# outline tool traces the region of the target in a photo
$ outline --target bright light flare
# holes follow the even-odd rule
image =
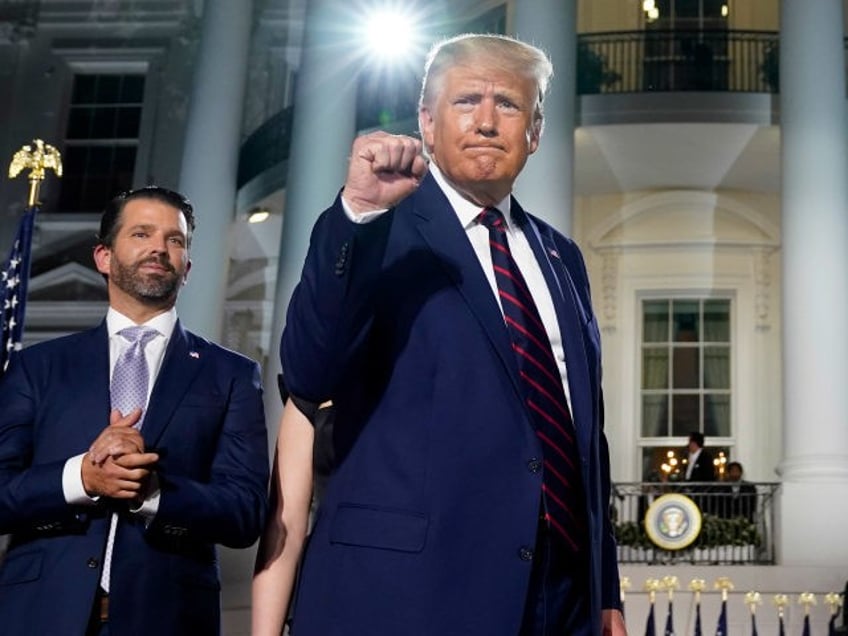
[[[380,60],[385,61],[402,59],[414,50],[417,38],[415,17],[408,12],[398,8],[386,8],[377,11],[365,21],[363,36],[372,56]]]

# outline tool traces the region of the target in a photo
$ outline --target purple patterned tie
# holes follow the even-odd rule
[[[110,391],[112,408],[118,410],[124,416],[138,408],[145,409],[148,394],[149,378],[149,372],[144,351],[145,347],[149,341],[160,333],[154,329],[141,326],[136,326],[123,329],[117,333],[126,340],[130,342],[130,346],[119,356],[113,371]],[[144,414],[143,413],[135,427],[140,429]]]
[[[136,326],[123,329],[116,333],[131,343],[117,359],[112,375],[110,390],[112,408],[118,410],[123,416],[138,408],[144,409],[134,428],[140,428],[144,417],[149,383],[149,371],[144,351],[146,344],[160,333],[153,328]],[[117,514],[113,512],[107,538],[100,584],[104,591],[109,592],[115,533],[118,519]]]
[[[583,503],[579,453],[576,444],[575,432],[559,369],[546,331],[534,300],[525,280],[512,256],[506,236],[506,225],[502,213],[496,209],[488,208],[477,217],[477,222],[488,228],[493,267],[505,321],[517,361],[528,414],[542,446],[544,463],[542,491],[544,496],[545,513],[544,517],[549,526],[557,532],[575,553],[585,546],[586,536],[585,507]]]

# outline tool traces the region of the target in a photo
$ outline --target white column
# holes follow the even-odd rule
[[[179,318],[188,329],[214,340],[221,339],[230,248],[229,241],[235,202],[237,167],[252,20],[252,1],[205,0],[200,43],[187,123],[186,135],[178,189],[192,200],[198,221],[191,248],[192,269],[188,284],[180,293],[178,307]],[[223,607],[226,621],[238,621],[249,626],[249,596],[255,550],[233,550],[221,547],[218,552],[221,565]]]
[[[782,478],[779,553],[783,565],[830,565],[848,562],[848,505],[848,357],[848,158],[846,143],[846,93],[843,40],[843,13],[841,0],[819,0],[815,2],[782,1],[781,6],[780,67],[783,275],[784,458],[780,468]]]
[[[514,3],[513,30],[516,37],[541,48],[549,54],[554,67],[555,75],[544,103],[545,126],[539,149],[529,159],[516,185],[516,196],[524,208],[543,219],[564,233],[569,234],[572,226],[574,163],[574,138],[576,99],[576,2],[572,0],[540,0],[532,2],[523,1]]]
[[[229,238],[235,203],[237,168],[252,19],[252,0],[237,2],[230,0],[205,0],[202,21],[202,33],[191,97],[179,184],[179,190],[190,198],[195,208],[198,226],[191,247],[192,268],[188,284],[181,292],[178,304],[180,318],[187,328],[213,340],[221,338],[229,258]]]
[[[299,280],[312,228],[320,213],[330,205],[344,181],[351,145],[356,133],[356,74],[362,59],[357,60],[355,44],[351,39],[349,26],[339,21],[350,17],[349,3],[342,0],[312,0],[308,3],[304,46],[297,80],[291,146],[286,186],[286,197],[273,313],[271,349],[266,370],[266,412],[270,427],[275,430],[282,409],[276,379],[281,367],[278,348],[285,321],[285,314],[292,291]]]

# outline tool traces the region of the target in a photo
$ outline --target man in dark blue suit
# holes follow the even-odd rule
[[[355,140],[344,190],[315,226],[301,280],[292,297],[280,350],[290,393],[315,403],[333,399],[336,462],[304,558],[294,605],[293,635],[515,636],[624,634],[615,546],[608,511],[610,485],[607,444],[602,430],[601,351],[583,259],[574,243],[522,209],[511,195],[513,183],[539,142],[542,128],[542,101],[552,69],[543,52],[507,37],[461,36],[437,46],[429,57],[418,117],[430,170],[416,139],[377,132]],[[542,388],[543,375],[554,382]]]
[[[97,328],[24,349],[0,383],[0,533],[11,534],[9,549],[0,569],[0,631],[7,636],[108,634],[151,635],[220,634],[220,587],[215,543],[244,548],[257,539],[266,514],[267,442],[258,364],[184,330],[177,319],[174,302],[190,268],[189,249],[194,222],[192,206],[182,195],[153,185],[117,197],[105,209],[94,254],[96,265],[107,281],[110,305],[105,320]],[[145,370],[134,374],[124,362],[134,346],[126,339],[133,333],[146,334],[134,362]],[[116,407],[117,394],[127,394],[127,387],[135,389],[138,407]]]

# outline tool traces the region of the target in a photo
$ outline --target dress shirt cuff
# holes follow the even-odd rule
[[[139,505],[130,507],[130,512],[139,516],[145,520],[146,525],[150,524],[158,512],[160,501],[161,491],[157,473],[151,472],[150,479],[145,499]]]
[[[80,454],[67,460],[64,466],[62,476],[62,484],[64,497],[67,503],[71,505],[93,505],[98,501],[99,497],[90,497],[86,492],[83,484],[81,467],[85,454]]]
[[[347,218],[352,222],[358,224],[366,224],[371,222],[389,210],[387,208],[379,209],[358,214],[353,212],[353,211],[343,197],[341,197],[341,201],[344,212]]]

